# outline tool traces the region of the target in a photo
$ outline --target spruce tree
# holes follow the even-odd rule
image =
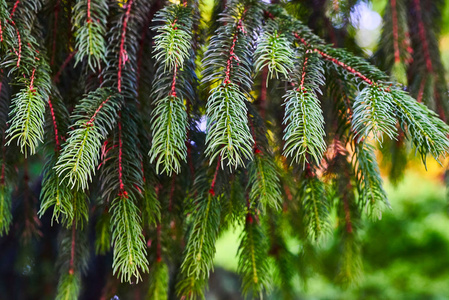
[[[287,300],[293,297],[292,280],[297,274],[305,280],[317,262],[315,249],[336,226],[342,251],[336,281],[346,285],[355,282],[362,271],[360,241],[361,219],[367,216],[378,219],[389,205],[376,158],[377,146],[390,161],[390,179],[400,180],[409,150],[417,153],[424,164],[429,156],[440,162],[449,153],[447,88],[437,42],[440,29],[442,1],[412,0],[389,0],[386,7],[381,42],[370,63],[350,35],[349,14],[358,1],[273,1],[239,0],[217,1],[209,19],[201,1],[106,0],[0,0],[0,127],[2,134],[0,188],[0,245],[9,244],[37,260],[45,250],[50,259],[58,257],[51,273],[59,283],[49,290],[55,299],[101,298],[134,290],[150,299],[203,299],[213,267],[217,239],[229,228],[243,227],[237,254],[243,294],[259,299],[278,286]],[[44,293],[41,287],[24,291],[31,298]],[[300,250],[288,247],[289,239],[301,244]],[[13,299],[18,292],[14,286],[6,296]],[[32,268],[42,267],[36,261]]]

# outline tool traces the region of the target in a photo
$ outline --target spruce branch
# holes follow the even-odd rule
[[[68,273],[64,273],[59,280],[57,290],[56,300],[78,299],[79,296],[81,291],[81,279],[79,275],[74,273],[72,274]]]
[[[148,261],[146,257],[146,247],[142,233],[141,220],[138,207],[136,206],[134,196],[123,190],[123,193],[113,200],[110,210],[111,214],[112,237],[113,249],[113,273],[117,275],[122,282],[125,281],[131,283],[134,279],[136,283],[142,280],[141,272],[148,272]]]
[[[155,101],[156,108],[152,112],[152,128],[153,138],[150,153],[151,162],[156,162],[156,173],[166,173],[170,176],[172,172],[179,173],[181,168],[181,161],[186,161],[187,151],[187,147],[185,142],[187,134],[187,117],[186,108],[182,100],[174,95]]]
[[[52,158],[47,161],[42,182],[41,199],[41,205],[38,214],[41,219],[47,210],[53,207],[53,212],[51,220],[53,226],[53,221],[60,222],[67,227],[71,226],[74,218],[73,195],[69,187],[60,183],[61,180],[54,168],[53,168],[57,159]]]
[[[218,156],[222,158],[220,162],[225,163],[231,170],[236,167],[244,164],[244,160],[252,157],[251,149],[254,142],[250,133],[247,122],[246,111],[246,98],[236,85],[229,83],[230,84],[220,85],[212,90],[207,102],[206,113],[208,115],[207,124],[208,129],[206,139],[206,154],[212,162]]]
[[[156,162],[156,172],[161,173],[165,172],[170,176],[172,172],[179,173],[181,168],[181,161],[186,161],[187,151],[186,141],[188,123],[187,118],[186,106],[182,97],[184,93],[177,94],[178,78],[184,71],[184,62],[191,56],[190,51],[190,45],[192,41],[192,12],[191,7],[181,5],[172,5],[165,8],[158,12],[154,21],[165,22],[161,25],[156,27],[158,35],[155,38],[154,58],[155,58],[159,67],[157,73],[161,74],[169,72],[173,73],[172,82],[165,87],[160,83],[160,78],[155,77],[156,94],[156,98],[154,103],[156,107],[152,112],[152,145],[149,153],[151,162]],[[169,93],[164,95],[162,91],[168,90],[168,85],[170,86]]]
[[[245,1],[241,3],[232,0],[228,5],[220,20],[223,24],[212,38],[204,59],[203,82],[210,84],[220,84],[211,90],[206,107],[207,123],[206,154],[212,162],[217,156],[221,156],[223,162],[231,169],[244,165],[244,160],[251,158],[251,146],[253,142],[247,124],[245,101],[252,85],[251,75],[252,67],[251,59],[253,55],[247,45],[251,43],[248,33],[253,31],[258,26],[262,11],[260,5],[254,1]]]
[[[442,121],[436,114],[425,106],[414,99],[405,92],[396,89],[392,91],[396,114],[402,128],[413,143],[420,155],[424,164],[425,164],[427,155],[430,154],[438,161],[442,157],[447,155],[449,151],[449,140],[448,136],[449,132],[449,126]]]
[[[285,113],[283,124],[287,124],[284,130],[284,155],[288,157],[292,157],[294,161],[303,165],[303,168],[309,161],[308,156],[309,154],[316,164],[319,164],[326,147],[324,140],[324,120],[317,96],[313,90],[304,87],[300,90],[296,89],[289,90],[284,97]]]
[[[386,134],[390,139],[394,139],[397,135],[396,120],[393,110],[393,96],[391,93],[381,86],[372,85],[367,87],[361,91],[355,100],[353,110],[352,128],[358,137],[358,142],[371,136],[381,143],[383,139],[382,134]]]
[[[168,300],[168,295],[169,273],[168,266],[162,261],[157,261],[151,266],[149,275],[150,281],[149,288],[147,296],[148,299],[161,300]]]
[[[11,207],[12,201],[11,196],[11,192],[10,188],[3,183],[1,183],[0,186],[0,236],[3,236],[8,234],[12,221],[12,216]],[[2,164],[4,163],[3,161]]]
[[[74,223],[70,230],[65,229],[60,232],[59,250],[57,264],[59,269],[60,277],[57,288],[56,300],[76,299],[79,297],[81,290],[81,276],[86,272],[89,259],[89,255],[86,232],[85,230],[76,230],[76,226]]]
[[[280,75],[288,79],[294,68],[294,52],[291,46],[291,42],[284,34],[274,30],[273,32],[265,31],[261,37],[254,54],[255,57],[254,68],[256,72],[260,72],[264,68],[268,68],[268,74],[267,79],[275,78],[279,79]]]
[[[98,255],[105,255],[111,248],[111,215],[105,210],[99,217],[98,221],[97,221],[95,229],[96,233],[95,246],[95,253]]]
[[[144,187],[144,191],[142,203],[141,207],[142,213],[143,224],[150,226],[156,226],[161,220],[161,206],[157,196],[156,190],[153,184],[147,182]]]
[[[177,289],[178,295],[191,299],[198,297],[204,298],[203,290],[210,272],[213,268],[213,260],[215,253],[215,242],[218,236],[220,221],[221,205],[220,207],[221,196],[215,196],[214,185],[214,180],[211,188],[208,193],[207,180],[203,177],[196,178],[196,186],[197,196],[194,202],[192,217],[192,227],[190,231],[186,247],[184,251],[184,258],[181,266],[182,280],[178,282]]]
[[[270,272],[268,260],[266,258],[268,251],[268,245],[266,237],[263,232],[261,225],[257,223],[252,215],[248,214],[246,224],[241,236],[238,252],[239,260],[239,266],[238,271],[242,278],[242,290],[245,295],[249,294],[260,299],[262,299],[265,292],[270,291]]]
[[[403,0],[391,0],[387,6],[386,6],[383,18],[384,22],[382,29],[382,36],[380,40],[379,49],[375,56],[381,65],[385,65],[386,69],[390,70],[392,77],[402,84],[407,84],[407,77],[406,70],[412,60],[410,53],[411,49],[409,33],[409,28],[407,22],[407,3]]]
[[[192,34],[192,11],[190,7],[181,4],[177,5],[170,5],[159,11],[152,22],[163,22],[163,25],[155,26],[155,30],[159,33],[154,37],[155,44],[154,53],[154,57],[157,62],[164,66],[164,71],[170,72],[177,68],[181,68],[190,55],[189,51],[191,46]]]
[[[390,207],[386,194],[383,188],[382,179],[380,176],[380,172],[375,155],[373,146],[365,141],[361,143],[356,144],[354,154],[352,160],[355,167],[358,191],[362,207],[366,207],[368,215],[380,219],[384,206]]]
[[[311,174],[310,175],[306,175],[302,182],[299,192],[302,202],[307,228],[307,233],[309,238],[314,241],[317,241],[325,235],[330,230],[329,213],[330,209],[323,182]],[[308,169],[306,172],[310,172]]]
[[[73,18],[72,16],[73,29],[75,29],[76,43],[75,47],[77,51],[75,55],[75,65],[84,60],[87,59],[87,64],[92,71],[94,72],[99,69],[101,64],[105,59],[106,46],[105,41],[106,26],[108,14],[108,5],[106,1],[102,0],[77,0],[77,1],[73,8]]]
[[[49,67],[44,62],[40,62],[37,69],[33,69],[30,78],[23,78],[19,80],[19,84],[23,84],[25,86],[13,97],[10,114],[11,118],[9,122],[10,126],[7,131],[8,145],[17,138],[17,145],[19,145],[22,153],[26,156],[35,154],[37,146],[43,141],[45,117],[44,119],[45,108],[50,91]]]
[[[88,184],[95,172],[95,168],[98,164],[100,150],[102,140],[106,138],[108,133],[116,123],[117,115],[123,101],[121,96],[113,92],[113,90],[103,88],[90,93],[86,96],[76,108],[72,117],[75,121],[75,129],[69,132],[69,137],[64,145],[55,167],[58,176],[62,177],[61,182],[68,180],[67,184],[73,188],[84,190],[88,187]]]
[[[147,248],[144,240],[141,213],[138,204],[142,196],[143,184],[141,160],[142,156],[138,148],[137,125],[134,119],[136,115],[135,107],[130,102],[119,113],[117,124],[109,139],[104,143],[102,154],[102,161],[99,178],[102,183],[100,197],[104,203],[111,203],[109,210],[111,216],[110,223],[110,229],[112,233],[113,263],[113,271],[122,281],[133,282],[138,282],[142,280],[141,272],[148,272]]]
[[[248,184],[248,188],[250,189],[249,196],[252,202],[257,203],[263,212],[268,207],[278,210],[281,208],[282,199],[279,176],[273,158],[266,153],[262,153],[257,147],[254,155],[254,159],[249,163],[248,168],[249,177]]]

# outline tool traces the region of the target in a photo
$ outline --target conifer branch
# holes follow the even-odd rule
[[[242,277],[242,289],[244,294],[250,294],[254,297],[263,298],[263,294],[270,289],[270,271],[268,261],[266,258],[268,251],[268,247],[267,240],[263,232],[261,227],[250,213],[248,213],[246,224],[243,232],[242,232],[240,244],[238,251],[239,261],[239,266],[238,271]]]
[[[55,167],[58,176],[62,177],[61,182],[68,180],[67,184],[72,188],[76,187],[78,189],[85,190],[92,179],[96,166],[98,165],[99,155],[102,140],[106,138],[108,133],[116,123],[117,115],[123,101],[121,96],[115,93],[110,89],[99,89],[99,90],[89,93],[76,108],[72,117],[75,121],[75,129],[69,132],[69,137],[64,145]]]
[[[111,241],[111,216],[106,209],[100,216],[97,222],[96,226],[95,253],[98,255],[105,255],[110,250],[112,242]]]
[[[156,172],[161,173],[165,172],[170,176],[172,172],[179,173],[181,166],[181,161],[186,161],[187,151],[187,147],[185,142],[187,133],[187,118],[186,107],[184,103],[184,99],[178,96],[183,94],[177,94],[177,83],[178,73],[183,72],[184,62],[190,55],[189,51],[192,37],[190,31],[192,27],[191,7],[181,5],[172,5],[165,8],[156,14],[155,21],[163,21],[165,24],[156,27],[158,34],[155,38],[156,47],[154,48],[155,58],[159,67],[158,73],[173,72],[173,77],[168,95],[166,94],[158,93],[154,103],[156,107],[152,112],[152,124],[151,128],[153,137],[152,144],[149,155],[151,162],[156,162]],[[155,77],[155,86],[160,85],[160,78]],[[167,88],[160,87],[161,92]]]
[[[52,226],[55,219],[57,222],[61,221],[61,223],[67,227],[71,225],[74,218],[73,197],[72,192],[68,186],[60,183],[60,179],[53,167],[55,166],[56,159],[52,158],[47,161],[46,170],[42,181],[41,202],[41,206],[38,213],[41,218],[49,208],[53,207],[52,222]]]
[[[206,138],[206,154],[212,162],[218,156],[222,158],[222,166],[225,161],[230,170],[244,164],[244,160],[252,157],[251,151],[253,140],[251,136],[247,122],[246,111],[246,98],[236,85],[230,83],[225,85],[220,85],[212,90],[207,102],[206,111],[208,117],[207,124],[208,130]]]
[[[380,173],[374,151],[374,147],[366,142],[356,144],[353,159],[353,163],[355,166],[359,196],[363,207],[365,207],[369,215],[375,218],[380,218],[383,210],[383,206],[390,207],[386,194],[383,188],[382,180],[379,173]]]
[[[92,71],[94,72],[99,69],[101,64],[105,59],[106,46],[105,41],[106,25],[108,13],[108,6],[106,1],[102,0],[77,0],[77,2],[73,8],[73,29],[75,29],[76,42],[75,65],[87,58],[87,64]]]
[[[215,253],[215,243],[219,230],[221,205],[220,207],[221,196],[215,196],[214,186],[215,180],[212,181],[211,188],[207,192],[207,182],[203,177],[198,177],[196,181],[196,198],[193,204],[192,221],[192,226],[184,253],[184,258],[181,267],[182,279],[177,286],[177,292],[179,296],[183,296],[186,299],[194,299],[198,297],[204,297],[203,290],[210,272],[213,268],[213,260]]]
[[[266,30],[263,34],[258,44],[254,54],[255,56],[255,60],[254,67],[256,72],[260,72],[263,68],[268,67],[268,74],[267,79],[278,78],[282,74],[285,78],[289,77],[294,68],[294,52],[291,46],[291,42],[284,33],[278,32],[278,30],[270,28],[270,27],[276,26],[269,23],[265,26]]]
[[[320,163],[323,154],[326,149],[326,145],[324,141],[324,118],[321,110],[319,101],[316,92],[320,93],[319,86],[324,83],[322,74],[323,70],[319,61],[312,55],[306,52],[298,68],[299,75],[293,89],[288,91],[284,96],[285,113],[283,123],[287,125],[284,130],[284,143],[283,154],[287,157],[292,157],[295,162],[302,164],[304,169],[306,163],[309,163],[308,156],[312,157],[316,165]]]
[[[45,108],[50,91],[50,82],[48,65],[40,62],[38,68],[33,70],[29,79],[22,78],[19,82],[25,86],[15,96],[12,100],[11,118],[9,122],[11,124],[7,131],[8,145],[17,138],[17,143],[20,147],[21,151],[25,156],[34,154],[39,143],[43,141],[44,129],[44,118]]]
[[[112,203],[109,212],[111,214],[110,229],[112,233],[113,261],[113,271],[122,281],[133,282],[138,282],[142,280],[141,272],[149,272],[146,247],[142,230],[142,220],[140,210],[137,204],[142,195],[143,185],[142,171],[140,162],[141,154],[135,146],[138,142],[137,133],[137,127],[134,119],[135,111],[131,103],[127,103],[119,114],[118,121],[112,136],[108,139],[102,157],[102,164],[100,170],[101,192],[100,196],[104,203]]]
[[[323,182],[311,174],[307,174],[303,180],[300,189],[300,194],[306,220],[308,235],[311,240],[317,241],[322,237],[330,230],[329,215],[329,204],[326,196]],[[305,172],[310,172],[307,168]]]
[[[375,85],[367,87],[360,92],[353,105],[352,127],[358,138],[358,142],[371,136],[380,142],[383,141],[382,134],[386,134],[390,139],[394,139],[397,134],[396,121],[393,110],[393,94],[385,90],[380,86],[373,86]]]
[[[260,205],[262,212],[268,207],[278,210],[280,209],[282,200],[279,177],[273,158],[266,153],[262,153],[258,148],[256,148],[253,161],[252,160],[248,166],[248,171],[249,175],[248,186],[250,189],[249,196],[251,201]]]
[[[427,155],[430,154],[439,162],[440,157],[447,155],[449,151],[449,140],[448,136],[449,132],[449,126],[442,121],[435,113],[422,104],[418,102],[403,91],[399,90],[392,90],[396,114],[402,128],[413,143],[425,164]]]
[[[245,1],[241,6],[238,1],[231,1],[219,22],[223,24],[211,39],[211,43],[205,55],[204,61],[203,82],[210,84],[218,83],[218,86],[212,89],[207,103],[206,114],[208,118],[206,144],[206,154],[212,162],[219,155],[230,169],[244,165],[244,160],[251,158],[251,146],[253,142],[247,124],[245,104],[247,96],[241,89],[248,93],[252,87],[251,72],[252,68],[251,61],[252,53],[248,51],[247,45],[250,41],[247,33],[252,31],[257,27],[262,11],[260,6],[254,1]]]
[[[12,222],[11,203],[11,193],[12,191],[5,185],[4,180],[4,179],[1,180],[3,181],[0,185],[0,236],[3,236],[8,234]],[[2,160],[2,165],[4,165],[4,163]],[[2,177],[3,179],[3,174]]]
[[[146,257],[146,247],[142,233],[141,218],[133,196],[124,191],[112,203],[110,210],[111,214],[112,235],[113,249],[113,273],[120,277],[121,281],[126,281],[130,283],[134,280],[137,283],[142,280],[141,272],[148,272],[148,261]]]
[[[56,300],[78,299],[81,291],[81,275],[86,272],[88,263],[89,255],[85,231],[76,231],[76,224],[73,224],[71,230],[65,230],[61,232],[60,247],[60,251],[58,255],[58,259],[60,278],[57,288]]]
[[[168,295],[169,273],[168,266],[162,261],[156,261],[150,269],[150,275],[149,273],[150,283],[148,293],[147,295],[148,299],[161,300],[168,300]]]
[[[192,33],[192,11],[190,7],[180,4],[178,5],[170,5],[159,11],[155,16],[153,22],[162,22],[163,25],[159,25],[154,28],[158,33],[153,40],[155,40],[154,57],[158,63],[164,66],[164,72],[170,72],[177,68],[181,69],[190,54],[189,51],[191,45]]]

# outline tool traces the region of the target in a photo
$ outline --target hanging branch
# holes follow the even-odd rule
[[[188,59],[190,55],[189,51],[192,40],[192,12],[191,7],[181,5],[172,5],[165,8],[157,13],[154,21],[163,23],[155,28],[158,33],[155,38],[154,58],[156,59],[158,70],[156,72],[162,76],[155,76],[154,85],[157,92],[154,102],[156,108],[152,111],[151,128],[153,137],[150,152],[150,161],[156,163],[156,172],[161,173],[165,172],[170,176],[172,172],[179,173],[181,166],[181,161],[186,161],[187,151],[186,138],[188,125],[185,101],[182,93],[177,93],[177,79],[183,71],[184,67],[184,62]],[[170,86],[164,86],[165,81],[160,78],[171,71],[172,79]]]
[[[87,59],[87,64],[92,71],[94,72],[99,69],[101,64],[105,59],[106,46],[104,37],[106,32],[106,25],[108,14],[108,5],[106,1],[102,0],[78,0],[73,8],[73,15],[72,20],[76,38],[76,44],[75,65],[84,60]]]
[[[210,186],[208,186],[208,180],[204,177],[197,176],[195,184],[195,192],[196,196],[192,206],[192,226],[184,252],[184,258],[181,266],[182,280],[177,283],[177,294],[187,299],[195,299],[198,297],[204,297],[204,287],[207,283],[210,271],[213,270],[213,260],[215,253],[215,242],[218,236],[221,210],[220,203],[222,198],[221,194],[216,195],[215,187],[220,164],[220,159],[218,159],[214,175]]]
[[[245,226],[240,238],[240,244],[238,249],[239,265],[238,271],[242,278],[242,289],[244,295],[250,294],[254,297],[258,297],[262,300],[264,292],[270,291],[270,281],[271,281],[268,261],[266,258],[268,251],[268,244],[262,228],[260,224],[258,224],[258,217],[250,206],[250,202],[248,201],[247,213]]]
[[[247,123],[245,103],[248,97],[247,93],[251,90],[252,83],[251,76],[251,53],[247,47],[251,42],[247,32],[252,32],[258,25],[262,10],[256,1],[244,1],[243,5],[239,5],[238,1],[231,1],[219,21],[223,24],[211,39],[210,45],[205,55],[204,61],[203,82],[210,84],[218,84],[210,93],[206,108],[207,121],[206,154],[212,162],[216,157],[221,156],[222,164],[226,164],[231,170],[239,166],[244,166],[244,161],[251,158],[251,146],[253,142]]]
[[[60,238],[58,260],[57,262],[59,266],[60,279],[57,288],[56,300],[75,299],[79,297],[81,290],[81,276],[87,271],[89,256],[86,233],[86,231],[76,231],[76,224],[72,224],[71,230],[65,230],[60,233]]]
[[[317,95],[317,93],[321,93],[318,87],[324,83],[322,66],[317,58],[305,52],[301,62],[298,66],[299,76],[296,83],[294,83],[294,89],[289,90],[284,97],[285,112],[283,124],[286,124],[283,140],[285,141],[283,154],[287,157],[292,157],[295,162],[302,164],[304,169],[305,164],[309,162],[307,158],[309,155],[318,165],[326,148],[324,140],[324,120]]]
[[[106,138],[108,133],[112,128],[116,122],[118,113],[123,101],[121,95],[114,94],[112,90],[108,89],[100,89],[90,93],[76,107],[72,117],[75,122],[75,129],[69,132],[69,137],[64,145],[55,168],[59,177],[61,177],[63,182],[67,180],[67,184],[71,187],[83,190],[87,189],[89,182],[95,172],[95,168],[98,164],[99,152],[102,144],[102,140]]]

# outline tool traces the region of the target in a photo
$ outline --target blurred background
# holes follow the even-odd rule
[[[339,251],[336,238],[331,235],[320,246],[318,252],[318,265],[306,280],[298,277],[294,287],[299,299],[449,299],[449,211],[444,173],[448,165],[448,160],[441,166],[432,159],[428,160],[427,171],[419,159],[411,157],[406,167],[405,176],[401,182],[394,184],[388,181],[386,163],[381,167],[386,189],[392,209],[383,213],[381,221],[363,220],[361,238],[362,244],[363,272],[359,274],[358,283],[348,286],[339,286],[334,283]],[[239,282],[236,273],[238,262],[236,256],[239,241],[240,229],[230,230],[221,237],[217,244],[216,267],[210,283],[210,289],[207,299],[243,299],[239,294]],[[369,3],[361,1],[352,9],[350,22],[356,42],[365,53],[369,60],[375,52],[381,35],[383,12],[388,0],[376,0]],[[446,82],[449,82],[449,1],[446,1],[442,19],[440,46],[442,61],[445,68]],[[281,291],[275,291],[268,299],[282,299]],[[292,252],[297,252],[299,245],[290,244]],[[379,162],[383,157],[379,152]]]

